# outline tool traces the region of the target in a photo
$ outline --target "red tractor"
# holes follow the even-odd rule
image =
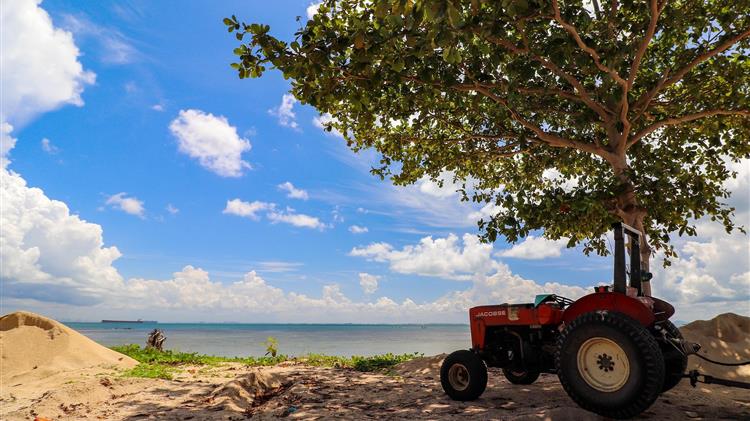
[[[472,344],[471,349],[453,352],[445,359],[441,368],[441,381],[443,389],[453,400],[468,401],[476,399],[484,392],[487,382],[487,367],[501,368],[507,380],[514,384],[527,385],[533,383],[541,373],[556,373],[569,396],[581,407],[604,416],[618,419],[633,417],[648,408],[662,392],[669,390],[680,382],[686,369],[688,349],[694,350],[692,344],[685,343],[678,329],[669,320],[675,310],[668,302],[642,294],[642,278],[652,275],[641,270],[639,245],[641,233],[625,224],[614,224],[615,251],[614,256],[614,286],[596,286],[595,292],[574,301],[551,294],[538,295],[534,303],[491,305],[471,308],[469,312]],[[630,236],[630,273],[626,274],[625,234]]]

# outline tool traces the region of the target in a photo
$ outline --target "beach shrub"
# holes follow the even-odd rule
[[[278,342],[276,338],[272,337],[268,337],[266,341],[264,344],[266,347],[267,353],[266,351],[266,356],[270,355],[272,357],[276,357],[278,352]]]

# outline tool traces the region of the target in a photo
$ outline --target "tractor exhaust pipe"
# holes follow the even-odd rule
[[[621,222],[613,223],[615,245],[614,258],[614,291],[625,294],[627,289],[626,286],[626,280],[625,241],[625,235],[630,235],[630,287],[637,289],[639,297],[642,295],[642,270],[640,258],[640,248],[641,232],[634,228]]]

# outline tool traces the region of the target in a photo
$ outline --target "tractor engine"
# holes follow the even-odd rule
[[[535,304],[505,304],[471,308],[470,313],[472,340],[472,348],[478,350],[481,357],[489,367],[502,368],[509,380],[513,381],[520,377],[535,378],[541,373],[555,373],[554,355],[559,334],[558,327],[561,323],[565,306],[571,301],[551,294],[536,296]]]

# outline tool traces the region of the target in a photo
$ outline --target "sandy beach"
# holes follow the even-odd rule
[[[459,419],[528,420],[598,420],[603,418],[578,408],[563,391],[555,375],[544,375],[531,386],[516,386],[507,382],[499,370],[491,369],[487,391],[478,401],[462,403],[449,400],[441,389],[438,370],[443,356],[425,357],[402,363],[384,372],[365,373],[346,368],[315,367],[299,362],[286,362],[270,367],[250,367],[237,363],[225,363],[212,366],[185,366],[170,380],[123,377],[121,373],[136,362],[101,346],[59,323],[25,312],[21,317],[5,316],[2,324],[2,384],[0,417],[5,420],[67,420],[90,419],[125,420],[157,419],[178,420],[224,419],[228,420],[289,418],[297,419]],[[745,390],[700,384],[696,389],[684,380],[679,386],[663,395],[639,418],[659,420],[710,419],[750,419],[750,401]],[[708,349],[723,348],[722,360],[750,358],[750,339],[747,334],[748,318],[729,314],[710,321],[690,324],[683,329],[686,336],[701,340]],[[750,379],[746,370],[723,369],[712,374],[746,381]],[[29,352],[17,353],[20,336],[29,338],[23,345]],[[701,370],[712,373],[704,364]],[[691,358],[691,367],[699,364]],[[56,345],[51,348],[34,345]]]

